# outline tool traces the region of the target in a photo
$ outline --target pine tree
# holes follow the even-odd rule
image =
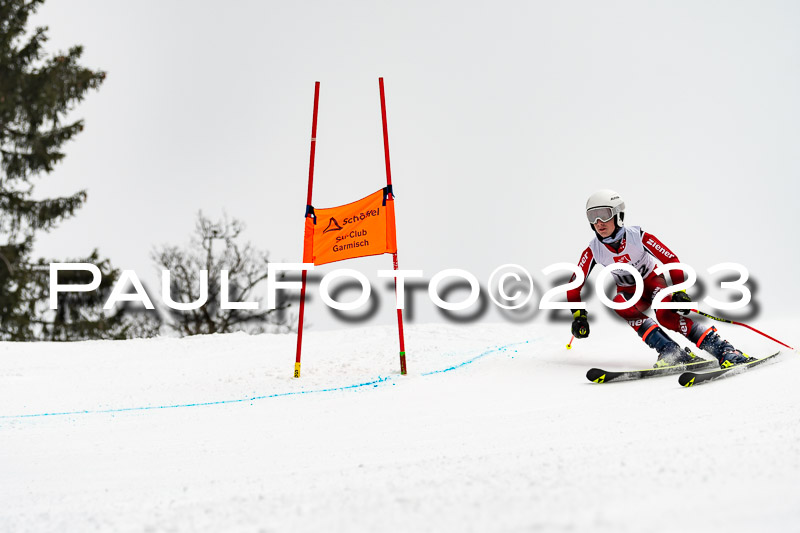
[[[56,164],[64,158],[63,146],[84,129],[83,120],[65,121],[67,116],[90,90],[98,89],[105,78],[105,72],[88,69],[79,64],[83,47],[75,46],[63,53],[48,55],[43,48],[47,38],[47,27],[41,27],[27,31],[28,20],[44,0],[0,0],[0,152],[2,156],[2,172],[0,176],[0,242],[5,242],[0,247],[0,338],[13,340],[98,338],[126,336],[132,325],[126,323],[125,312],[101,317],[97,310],[98,299],[110,292],[117,271],[95,253],[82,261],[101,265],[105,274],[103,284],[96,294],[85,294],[64,302],[64,308],[53,314],[43,303],[47,297],[47,264],[43,259],[33,260],[31,254],[37,232],[49,231],[62,221],[74,215],[88,198],[85,189],[64,197],[41,199],[33,198],[35,180],[53,171]]]

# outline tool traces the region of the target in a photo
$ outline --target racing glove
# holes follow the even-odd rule
[[[590,330],[587,318],[587,314],[585,310],[574,310],[573,315],[574,319],[571,328],[572,333],[575,337],[580,339],[588,337]]]
[[[692,300],[690,296],[684,291],[679,291],[672,293],[671,302],[691,302]],[[691,310],[688,305],[686,309],[676,309],[677,312],[687,316]]]

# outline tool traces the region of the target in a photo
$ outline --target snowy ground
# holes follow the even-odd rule
[[[689,389],[679,388],[676,377],[599,385],[585,381],[586,369],[648,367],[655,358],[622,323],[598,328],[567,352],[568,325],[533,324],[523,328],[509,325],[420,325],[407,327],[409,376],[399,376],[395,329],[389,326],[306,333],[302,379],[292,379],[295,336],[247,335],[64,344],[0,344],[0,531],[216,531],[710,531],[800,531],[800,355],[788,351],[778,362],[729,379]],[[721,326],[723,334],[750,353],[768,353],[775,345],[741,328]],[[800,345],[795,320],[756,322],[759,327],[794,346]]]

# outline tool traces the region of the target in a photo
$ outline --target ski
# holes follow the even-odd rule
[[[626,381],[652,377],[656,377],[675,374],[684,372],[688,369],[697,370],[715,367],[719,366],[717,361],[702,359],[696,356],[698,361],[689,363],[657,368],[623,371],[608,371],[596,368],[592,368],[587,372],[586,376],[589,381],[596,383],[605,383],[613,381]]]
[[[679,377],[679,385],[686,387],[690,387],[702,383],[717,379],[724,376],[736,375],[760,364],[773,360],[782,352],[777,352],[754,361],[733,366],[726,368],[721,368],[705,372],[695,373],[697,372],[684,372]]]

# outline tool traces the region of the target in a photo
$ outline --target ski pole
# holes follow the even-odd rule
[[[711,319],[718,321],[732,324],[736,325],[743,326],[759,334],[770,339],[775,342],[790,349],[794,350],[794,348],[762,332],[755,328],[743,323],[723,318],[717,317],[695,309],[691,309],[691,311]]]
[[[567,349],[571,349],[572,347],[572,343],[574,339],[574,335],[573,334],[569,342],[566,346]]]

